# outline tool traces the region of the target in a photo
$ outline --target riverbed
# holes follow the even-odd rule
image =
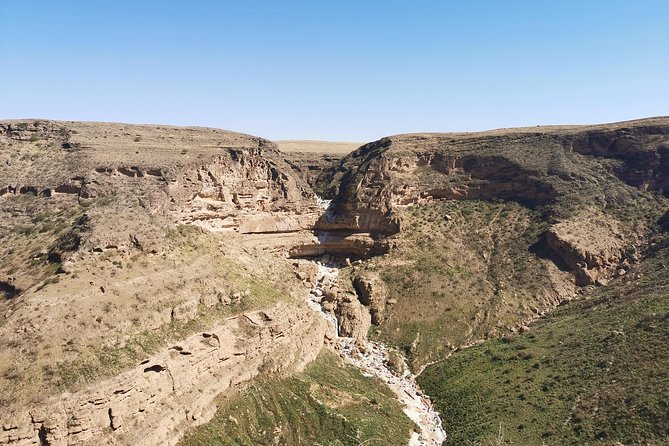
[[[404,407],[404,412],[419,428],[420,432],[413,432],[408,446],[438,446],[442,444],[446,437],[439,414],[434,410],[429,397],[422,392],[415,381],[415,376],[409,372],[405,363],[404,372],[399,374],[391,371],[387,364],[388,358],[388,348],[381,343],[369,340],[357,340],[347,337],[339,336],[339,332],[337,320],[333,314],[323,311],[320,302],[323,291],[336,283],[339,273],[338,265],[324,264],[323,259],[315,260],[318,266],[318,274],[316,283],[308,294],[307,304],[332,324],[334,331],[337,335],[336,342],[337,349],[344,360],[356,367],[366,376],[375,377],[386,383],[395,394]]]

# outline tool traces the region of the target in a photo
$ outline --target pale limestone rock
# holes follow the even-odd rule
[[[215,412],[214,398],[229,388],[243,384],[256,376],[261,368],[270,369],[276,373],[290,373],[299,371],[317,356],[323,345],[328,324],[304,306],[289,306],[284,304],[267,310],[230,318],[207,332],[195,334],[147,359],[134,368],[114,377],[82,388],[74,392],[55,396],[34,407],[0,412],[0,445],[18,446],[47,444],[54,446],[79,444],[86,445],[137,444],[148,445],[174,445],[187,428],[209,421]],[[250,329],[254,335],[239,336]],[[250,318],[254,324],[247,323]]]

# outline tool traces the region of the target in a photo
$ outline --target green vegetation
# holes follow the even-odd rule
[[[155,330],[136,333],[123,347],[106,347],[90,350],[76,360],[62,363],[55,366],[46,365],[43,370],[47,381],[61,390],[67,390],[103,378],[115,375],[124,370],[137,364],[166,346],[170,342],[179,341],[198,331],[204,331],[218,320],[253,307],[253,303],[245,303],[235,306],[224,306],[220,305],[214,308],[199,306],[197,316],[193,319],[186,321],[173,321]]]
[[[414,425],[403,413],[401,407],[390,390],[380,381],[362,376],[354,367],[346,365],[332,352],[325,351],[298,376],[277,380],[273,377],[260,378],[250,387],[228,400],[223,402],[215,416],[210,422],[189,432],[179,444],[180,446],[229,445],[313,445],[334,446],[381,445],[385,446],[406,445]]]
[[[454,347],[495,334],[509,333],[508,328],[531,315],[531,307],[544,308],[548,305],[553,286],[548,271],[551,264],[539,255],[540,241],[547,226],[538,211],[532,211],[515,202],[469,200],[471,201],[437,201],[428,205],[410,207],[404,212],[403,219],[406,229],[397,238],[397,248],[388,255],[370,260],[365,267],[377,271],[388,286],[391,298],[397,299],[397,303],[388,311],[388,319],[374,332],[374,337],[402,350],[415,368],[445,355]]]
[[[6,231],[0,230],[0,244],[5,248],[0,250],[0,276],[13,276],[20,272],[30,271],[21,278],[20,288],[25,289],[42,281],[40,289],[59,280],[54,274],[61,272],[58,256],[49,255],[57,251],[62,241],[75,229],[84,211],[79,205],[71,203],[57,203],[45,202],[44,199],[28,195],[14,197],[14,202],[26,207],[30,212],[13,215],[9,214],[8,209],[0,209],[0,213],[13,219],[17,222]]]
[[[501,426],[505,444],[568,445],[654,444],[669,444],[669,287],[669,248],[665,240],[664,247],[645,262],[639,271],[630,273],[606,287],[597,289],[583,299],[558,309],[532,326],[529,332],[486,342],[457,353],[447,360],[428,367],[419,378],[420,385],[432,398],[445,421],[449,445],[488,444],[497,440]]]

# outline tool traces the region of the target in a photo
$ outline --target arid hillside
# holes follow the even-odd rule
[[[365,235],[369,251],[348,249],[353,254],[388,252],[350,270],[351,277],[378,277],[388,303],[374,330],[374,336],[402,349],[417,369],[455,349],[486,338],[513,332],[561,303],[574,299],[587,286],[604,285],[612,278],[624,274],[638,259],[668,208],[669,174],[669,118],[655,118],[609,125],[574,127],[543,127],[501,130],[469,134],[424,134],[392,136],[363,146],[320,175],[316,185],[334,200],[332,210],[318,221],[317,227],[330,234],[332,249],[346,249],[347,240]]]
[[[0,445],[141,444],[406,444],[421,427],[408,418],[390,388],[341,360],[347,355],[370,356],[366,338],[387,345],[382,366],[406,380],[404,360],[442,414],[449,444],[483,444],[498,440],[500,424],[513,444],[660,444],[668,425],[661,387],[669,367],[662,342],[666,339],[666,231],[669,224],[669,117],[594,126],[539,127],[472,133],[394,135],[350,151],[308,142],[275,143],[262,138],[217,129],[37,120],[0,121]],[[342,337],[351,337],[352,353],[343,352]],[[623,391],[610,380],[623,381],[633,391]]]
[[[319,214],[312,188],[288,165],[274,143],[261,138],[215,129],[30,120],[0,122],[0,405],[0,444],[145,444],[175,444],[188,428],[211,419],[223,395],[236,393],[257,376],[291,376],[316,357],[332,332],[324,320],[306,306],[302,296],[307,292],[286,253],[291,246],[313,240],[311,230]],[[361,384],[368,394],[375,395],[377,383]],[[398,408],[391,408],[394,417],[404,417]],[[360,376],[357,370],[341,372]]]

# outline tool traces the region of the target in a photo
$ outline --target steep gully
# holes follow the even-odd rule
[[[327,263],[325,256],[318,260],[312,260],[318,264],[318,274],[316,283],[310,291],[307,300],[308,305],[334,326],[337,337],[335,345],[342,357],[348,362],[359,369],[366,376],[379,378],[395,393],[398,399],[404,406],[404,413],[420,428],[420,433],[413,432],[409,442],[409,446],[437,446],[442,444],[446,437],[439,414],[433,409],[430,399],[419,388],[415,380],[415,375],[411,374],[405,364],[403,372],[394,373],[387,365],[388,353],[387,347],[381,343],[365,339],[361,340],[340,336],[337,317],[323,310],[321,303],[323,290],[335,284],[338,277],[340,264],[331,262]],[[318,203],[323,212],[327,212],[331,201],[318,198]]]

